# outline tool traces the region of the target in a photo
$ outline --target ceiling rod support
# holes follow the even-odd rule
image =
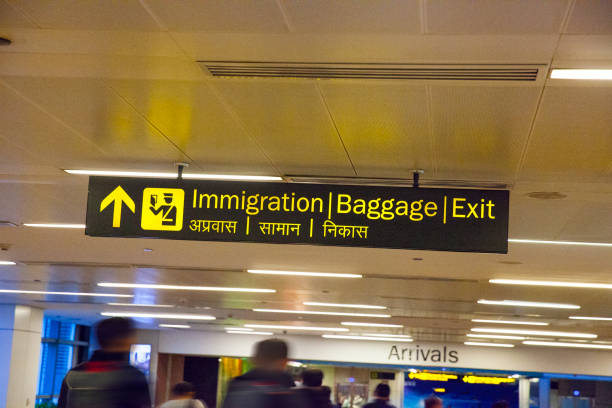
[[[178,162],[177,164],[176,162],[177,170],[178,170],[177,177],[178,180],[182,180],[183,178],[183,170],[189,166],[189,163],[182,162]]]
[[[413,170],[413,188],[419,188],[419,184],[420,176],[422,173],[423,175],[425,171],[422,169],[417,169]]]

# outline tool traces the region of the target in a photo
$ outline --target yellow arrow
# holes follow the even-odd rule
[[[121,223],[122,202],[135,214],[135,203],[120,185],[115,189],[109,195],[105,197],[100,206],[100,212],[101,212],[112,203],[114,203],[113,220],[113,228],[119,228]]]

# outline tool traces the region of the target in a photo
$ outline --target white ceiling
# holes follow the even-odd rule
[[[193,163],[189,170],[244,174],[385,177],[409,177],[413,168],[424,168],[425,178],[504,182],[511,187],[510,236],[516,238],[612,242],[612,87],[610,83],[547,79],[543,74],[534,82],[495,82],[214,78],[200,69],[197,61],[371,62],[425,64],[501,64],[538,66],[545,74],[551,68],[612,68],[612,0],[392,0],[388,1],[320,0],[223,1],[167,0],[84,1],[0,0],[0,35],[14,41],[0,50],[0,220],[15,222],[84,222],[87,179],[62,173],[61,168],[168,170],[179,160]],[[479,297],[570,302],[584,306],[580,314],[610,316],[610,294],[603,291],[493,287],[486,282],[494,276],[610,282],[612,249],[511,244],[509,255],[469,254],[367,249],[89,238],[76,231],[0,227],[0,242],[11,247],[0,258],[20,261],[17,267],[0,267],[1,288],[95,290],[99,280],[267,287],[278,289],[278,294],[198,294],[137,291],[139,299],[182,305],[189,310],[210,305],[209,312],[235,323],[265,320],[292,322],[292,316],[261,315],[247,310],[261,304],[276,308],[298,307],[303,300],[387,304],[396,320],[422,340],[462,341],[471,319],[484,313],[491,316],[540,314],[555,327],[597,332],[604,339],[612,339],[612,325],[570,322],[566,312],[501,308],[474,304]],[[254,267],[365,273],[366,279],[355,281],[280,278],[247,275],[244,270]],[[99,304],[43,303],[50,312],[90,321],[104,308]],[[525,194],[536,191],[558,191],[568,196],[560,200],[535,200]],[[2,296],[2,301],[39,302],[43,296]],[[340,319],[319,317],[303,321],[338,323]]]

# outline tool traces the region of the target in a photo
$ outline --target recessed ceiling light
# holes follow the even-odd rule
[[[503,300],[499,301],[495,300],[488,300],[482,299],[477,302],[479,304],[491,305],[524,307],[545,308],[568,309],[579,309],[582,308],[578,305],[557,303],[541,302],[524,301],[510,300]]]
[[[496,343],[475,342],[468,341],[469,342],[464,342],[465,345],[472,346],[493,347],[507,348],[511,348],[516,347],[512,344]]]
[[[397,338],[410,338],[413,336],[409,335],[397,335],[393,334],[375,333],[363,333],[362,336],[371,337],[378,337]]]
[[[9,266],[16,265],[16,263],[12,261],[0,261],[0,266]]]
[[[504,324],[515,325],[524,325],[543,326],[547,326],[550,324],[547,322],[539,322],[525,321],[507,320],[503,320],[475,319],[470,320],[473,322],[482,323]]]
[[[192,327],[190,325],[172,324],[159,324],[159,327],[166,328],[171,328],[184,329],[188,329]]]
[[[355,322],[341,322],[341,325],[349,326],[366,327],[373,327],[394,328],[400,328],[404,327],[403,325],[395,324],[387,324],[375,323]]]
[[[236,334],[255,335],[259,335],[270,336],[274,334],[275,333],[270,332],[258,331],[245,331],[237,330],[239,331],[233,330],[229,330],[225,332],[229,334]]]
[[[240,327],[225,327],[225,330],[238,331],[252,331],[255,329],[250,328]]]
[[[384,314],[355,313],[343,312],[336,312],[314,311],[295,310],[273,309],[253,309],[254,312],[275,313],[298,314],[319,315],[342,316],[362,317],[381,318],[390,318],[392,315]]]
[[[324,338],[331,339],[359,340],[366,341],[380,341],[401,343],[402,342],[413,342],[413,339],[409,338],[397,338],[385,337],[367,336],[339,335],[325,334],[321,336]]]
[[[553,79],[563,79],[586,80],[612,80],[612,69],[553,69],[550,76]]]
[[[27,227],[46,228],[52,228],[73,229],[85,229],[87,225],[83,224],[61,223],[24,223],[26,224],[22,224]]]
[[[213,320],[217,319],[213,316],[207,315],[183,314],[167,313],[151,313],[129,312],[102,312],[100,315],[110,317],[124,317],[141,318],[164,319],[170,319],[193,320]]]
[[[612,317],[597,317],[579,316],[569,316],[569,319],[578,320],[582,320],[601,321],[612,321]]]
[[[361,278],[364,277],[360,274],[337,273],[315,272],[289,271],[271,270],[260,270],[250,269],[246,272],[253,274],[278,275],[298,276],[313,277],[319,277],[342,278]]]
[[[608,283],[598,283],[576,282],[550,281],[528,280],[506,279],[490,279],[488,283],[497,284],[514,285],[535,286],[554,287],[577,288],[609,289],[612,289],[612,284]]]
[[[609,247],[612,247],[612,243],[585,242],[575,241],[557,241],[543,240],[521,239],[508,239],[508,242],[517,243],[542,244],[558,245],[583,246]]]
[[[18,290],[0,289],[0,293],[21,294],[51,295],[74,296],[102,297],[114,297],[133,298],[135,295],[123,294],[96,293],[82,292],[70,292],[48,291],[22,290]]]
[[[358,304],[348,304],[334,303],[312,302],[303,302],[304,305],[309,306],[335,307],[346,308],[350,308],[373,309],[387,309],[387,306],[370,305]]]
[[[148,304],[128,303],[118,303],[112,302],[114,303],[108,303],[106,304],[111,306],[130,307],[142,307],[161,308],[171,308],[175,307],[174,305],[154,304]]]
[[[467,337],[480,338],[495,339],[516,340],[526,340],[526,338],[521,336],[500,335],[482,334],[476,334],[470,333],[466,335]]]
[[[148,253],[153,252],[153,249],[149,248],[144,248],[143,251]]]
[[[245,288],[219,287],[197,286],[168,285],[158,284],[145,284],[101,282],[97,285],[103,287],[126,288],[139,288],[148,289],[171,290],[201,291],[239,292],[266,293],[274,293],[277,291],[273,289]]]
[[[155,178],[167,178],[171,179],[179,177],[177,172],[162,172],[140,171],[117,171],[95,170],[68,169],[64,171],[70,174],[77,175],[102,176],[121,177]],[[201,173],[183,173],[182,176],[185,179],[214,180],[256,181],[282,181],[283,177],[275,176],[239,175],[230,175]]]
[[[307,331],[318,331],[341,332],[348,332],[349,330],[345,328],[331,327],[321,327],[305,326],[283,325],[278,325],[256,324],[247,324],[244,326],[248,328],[261,329],[275,329],[284,330]]]
[[[567,342],[555,342],[533,341],[524,341],[523,344],[528,345],[540,346],[559,347],[573,348],[596,349],[612,349],[612,345],[594,344],[573,343]]]
[[[567,197],[568,196],[559,192],[544,192],[540,191],[538,192],[533,192],[526,194],[528,197],[536,199],[545,200],[550,200],[563,199]]]
[[[471,331],[476,332],[486,333],[505,334],[514,334],[532,336],[547,336],[558,337],[591,338],[597,338],[597,334],[553,331],[528,330],[520,329],[510,329],[488,328],[472,328]]]

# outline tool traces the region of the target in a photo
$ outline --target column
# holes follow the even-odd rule
[[[525,378],[519,378],[519,408],[529,408],[530,394],[530,383],[529,379]]]
[[[550,384],[551,382],[549,378],[539,378],[539,408],[550,408]]]
[[[0,305],[0,406],[20,408],[27,408],[34,407],[38,380],[43,314],[43,310],[29,306],[13,305]]]

